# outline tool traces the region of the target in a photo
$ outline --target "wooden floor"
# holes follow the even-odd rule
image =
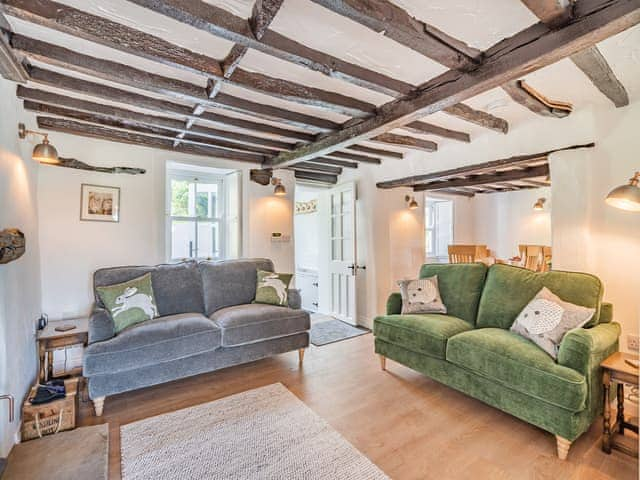
[[[303,367],[299,369],[295,352],[155,387],[107,398],[103,418],[93,417],[89,403],[82,403],[80,425],[109,422],[110,442],[109,467],[111,480],[120,478],[119,425],[220,398],[260,386],[281,382],[390,476],[394,479],[617,479],[638,479],[637,461],[618,452],[607,455],[600,450],[600,421],[572,445],[567,462],[556,459],[555,438],[551,435],[425,377],[392,361],[387,362],[387,372],[380,371],[378,358],[373,354],[373,335],[365,335],[353,339],[307,350]]]

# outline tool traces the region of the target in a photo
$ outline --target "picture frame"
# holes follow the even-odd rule
[[[117,223],[120,219],[120,188],[118,187],[88,184],[81,184],[81,202],[80,221],[87,221],[110,222]]]

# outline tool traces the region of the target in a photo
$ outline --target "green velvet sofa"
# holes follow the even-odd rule
[[[375,350],[380,356],[383,371],[388,358],[556,435],[559,458],[565,459],[572,442],[589,428],[601,410],[603,399],[600,362],[618,349],[620,326],[612,321],[612,305],[602,302],[603,287],[599,279],[590,274],[556,271],[538,273],[512,266],[494,265],[489,268],[480,263],[466,264],[425,264],[420,271],[420,278],[437,275],[442,300],[447,307],[447,314],[401,314],[402,300],[399,293],[393,293],[387,301],[387,314],[374,319]],[[596,309],[595,315],[585,327],[568,331],[560,346],[557,361],[532,342],[508,330],[518,314],[544,285],[565,301]]]

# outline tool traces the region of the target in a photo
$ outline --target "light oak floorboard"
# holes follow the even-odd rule
[[[240,392],[277,382],[282,383],[395,480],[412,479],[492,479],[610,479],[622,480],[638,478],[637,461],[617,451],[608,456],[600,450],[601,420],[597,421],[588,432],[573,443],[566,461],[557,460],[554,436],[417,373],[390,360],[386,364],[387,372],[381,371],[379,360],[373,351],[373,335],[366,335],[324,346],[308,348],[303,365],[300,369],[296,351],[263,360],[107,398],[102,417],[95,417],[85,394],[81,403],[79,425],[89,425],[108,422],[110,436],[109,479],[120,479],[120,425],[225,397]]]

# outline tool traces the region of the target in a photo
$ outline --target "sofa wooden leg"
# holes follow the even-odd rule
[[[304,348],[300,348],[299,350],[298,348],[299,365],[302,365],[304,360],[305,349]]]
[[[557,454],[559,459],[564,460],[566,459],[572,442],[562,437],[556,435],[557,449]]]
[[[93,402],[96,416],[100,417],[103,413],[104,404],[105,400],[106,397],[98,397],[100,398],[93,399]]]
[[[382,356],[384,355],[379,355],[380,361],[381,370],[386,371],[386,357]]]

